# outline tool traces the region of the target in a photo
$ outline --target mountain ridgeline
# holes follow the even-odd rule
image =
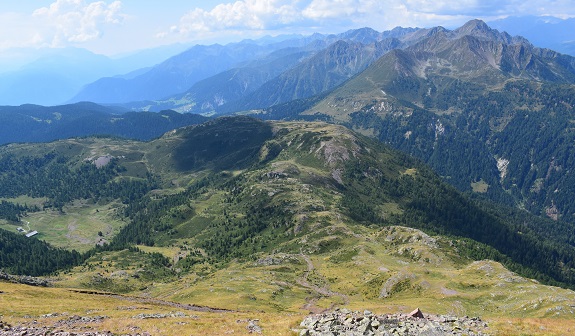
[[[158,113],[146,112],[129,112],[121,108],[101,106],[93,103],[84,102],[73,104],[47,107],[35,105],[7,106],[0,106],[0,144],[19,142],[42,142],[73,137],[104,135],[143,140],[149,140],[160,136],[164,133],[175,128],[206,122],[208,118],[193,114],[182,114],[167,110]]]
[[[272,46],[268,46],[268,54],[259,58],[236,64],[230,69],[197,81],[184,93],[166,96],[152,101],[124,104],[132,108],[172,109],[197,113],[215,113],[224,114],[238,111],[264,108],[298,99],[304,99],[332,90],[364,70],[384,55],[392,51],[390,58],[398,57],[409,63],[408,57],[398,51],[407,51],[420,67],[425,64],[428,51],[450,59],[448,63],[430,63],[429,67],[441,67],[444,75],[452,66],[457,66],[457,75],[463,78],[474,76],[476,80],[491,82],[504,80],[498,73],[499,70],[530,79],[558,81],[572,80],[572,57],[532,46],[526,39],[493,30],[480,20],[474,20],[458,29],[451,31],[441,27],[426,29],[399,28],[381,33],[368,28],[350,31],[342,34],[325,36],[315,35],[307,40],[286,41],[283,45],[275,44],[279,48],[270,53]],[[398,64],[403,72],[422,69],[408,69],[407,64]],[[408,88],[399,85],[398,92]],[[490,69],[484,67],[485,63],[493,65]]]
[[[335,35],[327,35],[315,34],[308,38],[297,38],[267,45],[263,47],[251,41],[245,41],[237,46],[233,45],[225,46],[220,53],[211,56],[218,60],[224,56],[235,53],[235,48],[241,45],[245,48],[251,45],[253,50],[261,53],[247,53],[248,58],[212,75],[190,82],[190,87],[161,97],[151,95],[144,101],[108,100],[129,108],[146,110],[171,109],[181,112],[225,114],[239,110],[265,107],[295,99],[306,98],[333,88],[364,69],[386,52],[398,46],[411,43],[411,34],[418,29],[398,28],[381,33],[369,28],[358,29]],[[183,76],[190,70],[183,65],[179,75]],[[186,59],[182,56],[169,62],[176,64]],[[139,82],[142,78],[135,78],[134,82]],[[106,100],[94,99],[98,102]]]
[[[574,138],[572,123],[574,119],[575,58],[546,49],[537,48],[521,37],[514,37],[490,28],[482,21],[474,20],[453,31],[441,27],[413,32],[402,47],[389,51],[363,71],[331,91],[260,110],[259,115],[267,119],[316,119],[339,123],[374,137],[426,162],[448,182],[461,190],[505,204],[519,207],[538,215],[575,223],[572,200],[575,196],[573,188]]]
[[[435,234],[447,235],[462,257],[498,260],[520,273],[549,283],[572,287],[575,283],[572,264],[575,257],[573,230],[553,231],[554,222],[473,201],[445,183],[421,163],[378,142],[355,133],[343,127],[323,123],[265,122],[246,117],[225,117],[196,126],[180,129],[148,143],[122,140],[114,140],[111,162],[106,166],[95,168],[96,159],[85,155],[111,150],[110,143],[99,139],[68,140],[45,144],[8,146],[2,150],[4,184],[18,171],[21,181],[3,196],[11,199],[23,195],[46,198],[44,211],[50,211],[57,199],[68,203],[75,199],[92,200],[98,204],[122,201],[114,215],[123,217],[128,223],[107,243],[92,252],[131,248],[135,245],[169,246],[186,240],[187,250],[195,251],[180,259],[174,266],[186,271],[199,264],[249,259],[262,253],[322,253],[335,247],[342,238],[338,236],[324,237],[318,230],[345,231],[363,227],[409,226]],[[44,180],[62,186],[51,193],[33,192]],[[81,187],[84,175],[101,182],[89,188]],[[2,266],[13,270],[24,269],[7,258]],[[35,163],[35,168],[22,171],[22,160]],[[77,179],[53,173],[57,171],[75,173]],[[34,216],[33,209],[20,217]]]

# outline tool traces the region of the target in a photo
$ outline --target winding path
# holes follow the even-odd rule
[[[302,254],[298,256],[305,260],[307,265],[307,269],[304,273],[303,277],[296,280],[297,283],[303,287],[310,289],[318,293],[323,296],[330,297],[338,297],[342,298],[345,306],[349,303],[349,299],[347,295],[337,292],[331,290],[325,287],[320,287],[316,285],[310,283],[308,279],[310,274],[315,268],[309,256]],[[312,298],[302,307],[315,313],[318,312],[323,312],[327,309],[322,309],[316,306],[317,298]],[[329,309],[333,308],[333,306]]]
[[[146,298],[131,296],[126,296],[117,294],[109,293],[87,290],[82,290],[70,289],[71,293],[72,292],[83,294],[94,295],[99,295],[127,301],[135,302],[145,304],[161,305],[176,308],[193,311],[208,312],[218,312],[222,313],[229,312],[237,312],[239,311],[211,307],[205,306],[201,306],[193,304],[186,304],[163,300],[150,298]]]

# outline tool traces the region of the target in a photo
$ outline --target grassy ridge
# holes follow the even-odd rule
[[[513,245],[520,251],[533,251],[536,246],[544,257],[549,250],[562,257],[572,252],[538,244],[528,240],[539,233],[524,230],[519,234],[505,212],[482,207],[441,182],[439,178],[419,162],[341,127],[320,123],[265,123],[251,119],[225,118],[199,128],[182,129],[149,143],[128,142],[125,147],[117,141],[110,147],[101,139],[77,141],[69,165],[113,151],[120,167],[138,164],[147,169],[120,169],[113,179],[142,181],[140,174],[151,175],[157,187],[141,197],[124,201],[120,199],[84,200],[64,205],[62,214],[57,211],[32,213],[25,220],[40,219],[48,214],[52,217],[44,223],[68,228],[68,233],[54,231],[39,238],[57,242],[70,233],[69,223],[74,220],[92,240],[99,224],[111,225],[113,229],[105,239],[110,243],[92,251],[86,261],[53,277],[56,287],[79,288],[236,310],[231,316],[261,315],[261,326],[278,334],[288,334],[303,312],[345,307],[383,312],[411,311],[416,306],[427,312],[497,318],[501,316],[515,317],[562,318],[572,316],[575,297],[572,291],[544,285],[511,272],[499,263],[483,259],[495,259],[514,267],[523,274],[554,276],[554,258],[541,268],[535,268],[537,257],[527,254],[532,260],[517,259],[494,244],[512,242],[519,236],[523,245]],[[202,134],[204,144],[214,143],[222,130],[232,135],[235,125],[246,134],[256,134],[250,156],[223,171],[202,170],[213,162],[205,156],[201,164],[182,167],[172,155],[181,144]],[[167,334],[204,330],[204,321],[169,319],[158,330]],[[113,317],[114,330],[121,330],[130,322],[128,314],[111,306],[99,308]],[[20,306],[12,305],[0,313],[18,319],[31,309],[29,296]],[[243,148],[230,141],[223,158],[235,157]],[[567,262],[558,275],[570,274]],[[195,150],[191,142],[185,145],[191,153]],[[479,243],[462,237],[472,237],[485,243]],[[47,297],[45,305],[41,310],[50,310]],[[547,232],[543,243],[555,233]],[[545,327],[554,328],[553,323],[545,322]]]

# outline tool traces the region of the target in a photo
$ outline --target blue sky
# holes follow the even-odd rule
[[[354,28],[369,27],[382,31],[398,26],[409,27],[428,27],[440,25],[451,28],[462,24],[470,19],[479,18],[487,21],[508,16],[545,15],[566,18],[575,17],[575,1],[571,0],[334,0],[241,0],[234,1],[214,0],[161,0],[27,0],[23,1],[1,1],[0,6],[0,52],[9,48],[74,47],[85,48],[97,53],[112,55],[173,43],[222,43],[270,35],[288,34],[335,33]]]

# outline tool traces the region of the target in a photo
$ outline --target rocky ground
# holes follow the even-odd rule
[[[418,309],[408,314],[376,315],[368,311],[362,313],[342,309],[333,312],[308,316],[300,323],[299,336],[310,336],[317,335],[326,336],[331,335],[336,336],[341,335],[349,336],[370,335],[374,336],[411,335],[439,336],[444,335],[488,335],[488,325],[479,318],[457,317],[442,315],[425,315]]]
[[[301,323],[299,329],[293,331],[302,336],[312,336],[316,335],[327,336],[373,336],[412,335],[431,336],[454,335],[478,336],[489,335],[488,325],[479,318],[424,314],[418,308],[409,314],[398,314],[376,315],[368,311],[360,312],[343,309],[337,309],[332,312],[307,316]],[[111,332],[98,330],[98,324],[109,318],[105,316],[82,316],[62,314],[49,314],[41,316],[26,323],[13,326],[5,322],[0,321],[0,336],[44,335],[57,336],[106,336],[117,335]],[[139,314],[132,317],[134,319],[159,319],[173,317],[186,317],[197,318],[197,316],[189,316],[182,312],[176,312],[168,314]],[[247,333],[254,334],[267,334],[258,324],[259,320],[238,320],[237,323],[245,325]],[[125,336],[149,336],[150,334],[137,327],[133,327],[130,332],[121,334]],[[53,321],[48,324],[38,322],[45,318],[49,318]]]
[[[43,279],[29,276],[17,275],[13,275],[6,273],[2,270],[0,270],[0,280],[5,280],[12,283],[19,283],[34,286],[48,287],[51,285],[48,280]]]
[[[35,335],[66,336],[109,336],[114,335],[108,331],[97,331],[90,327],[85,326],[86,323],[98,322],[105,318],[104,316],[89,317],[71,316],[61,320],[51,326],[40,325],[36,321],[26,324],[13,326],[1,321],[0,322],[0,336],[12,336]]]
[[[0,336],[34,336],[38,335],[47,336],[110,336],[114,335],[129,336],[152,336],[149,332],[142,330],[136,321],[128,332],[118,333],[114,333],[110,331],[100,331],[99,324],[110,317],[104,316],[83,316],[53,313],[40,316],[36,319],[30,316],[30,321],[21,323],[17,325],[11,325],[0,320]],[[155,319],[178,318],[189,318],[196,319],[200,317],[193,315],[187,315],[182,312],[175,312],[167,314],[138,314],[132,317],[132,319]],[[262,334],[262,328],[258,325],[259,319],[248,319],[246,320],[236,320],[237,323],[245,326],[246,332],[256,334]],[[41,323],[43,319],[49,319],[56,319],[49,323]]]

